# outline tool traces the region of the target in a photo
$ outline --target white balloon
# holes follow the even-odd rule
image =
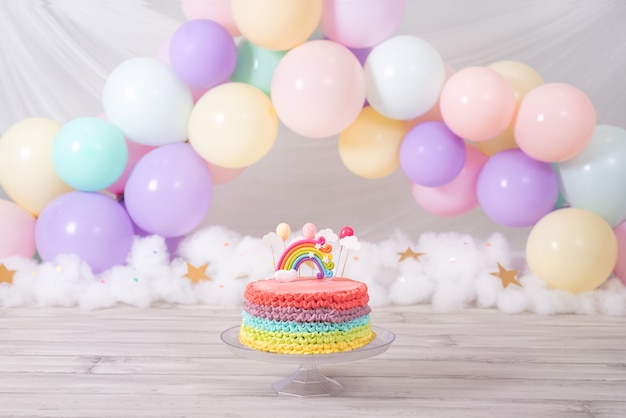
[[[365,63],[366,89],[366,96],[369,103],[377,112],[389,118],[400,120],[411,119],[422,115],[432,108],[437,102],[445,80],[445,64],[437,50],[429,43],[418,37],[407,35],[401,35],[389,39],[375,46],[370,53]]]
[[[192,96],[189,89],[174,73],[167,65],[153,57],[141,57],[127,60],[114,69],[105,82],[103,94],[103,106],[108,119],[122,130],[128,139],[141,144],[157,146],[173,143],[184,142],[187,138],[188,121],[193,105]]]

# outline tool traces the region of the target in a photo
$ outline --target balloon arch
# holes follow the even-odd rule
[[[104,116],[78,118],[63,125],[43,117],[23,120],[12,126],[0,139],[0,184],[13,201],[0,201],[0,230],[5,238],[0,245],[0,259],[12,256],[33,257],[36,251],[45,262],[65,253],[77,254],[97,273],[123,263],[137,231],[176,240],[198,227],[211,205],[212,184],[229,181],[270,152],[278,134],[279,122],[307,139],[338,136],[339,155],[346,168],[363,179],[379,179],[401,169],[411,183],[410,191],[418,205],[438,216],[459,216],[479,207],[495,222],[506,227],[533,227],[525,247],[529,269],[554,288],[576,293],[596,289],[613,273],[626,281],[626,130],[616,126],[597,125],[594,105],[582,90],[565,83],[546,83],[532,67],[515,60],[452,70],[433,46],[417,36],[395,35],[405,12],[406,0],[242,0],[202,2],[182,0],[187,19],[164,45],[158,57],[136,57],[123,62],[108,76],[103,93]]]

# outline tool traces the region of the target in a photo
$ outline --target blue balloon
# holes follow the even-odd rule
[[[54,138],[51,149],[53,166],[61,179],[70,186],[81,191],[96,191],[104,189],[114,183],[124,172],[128,158],[128,150],[122,131],[114,125],[102,119],[94,117],[84,117],[72,121],[64,125]]]

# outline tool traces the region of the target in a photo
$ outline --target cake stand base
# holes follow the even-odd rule
[[[336,380],[324,376],[317,368],[316,364],[328,364],[359,360],[369,358],[380,354],[386,351],[395,339],[395,335],[390,331],[373,326],[371,327],[376,336],[374,340],[367,345],[350,351],[326,354],[277,354],[256,350],[242,345],[238,338],[240,327],[234,326],[222,332],[221,339],[233,353],[245,358],[271,362],[297,364],[299,368],[290,376],[272,384],[272,389],[279,395],[298,397],[318,397],[335,395],[341,392],[343,388]]]
[[[311,397],[332,396],[340,393],[343,389],[342,385],[335,380],[325,376],[318,370],[315,364],[300,364],[299,368],[290,376],[280,380],[272,384],[272,388],[278,395],[298,397]]]

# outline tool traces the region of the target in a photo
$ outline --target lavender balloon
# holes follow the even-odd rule
[[[480,206],[490,218],[499,224],[509,227],[527,227],[535,225],[538,221],[553,210],[557,201],[559,193],[558,178],[550,164],[537,161],[528,156],[518,149],[508,149],[493,155],[484,166],[479,176],[477,184],[477,193]]]
[[[161,235],[166,238],[177,237],[187,234],[201,223],[210,207],[212,196],[212,182],[207,163],[186,142],[162,146],[153,150],[143,156],[129,176],[124,195],[126,208],[133,222],[146,233]]]
[[[229,80],[235,68],[237,59],[237,50],[235,42],[228,31],[222,26],[214,21],[203,19],[186,21],[178,28],[171,38],[169,46],[169,60],[174,73],[189,86],[208,89]]]
[[[456,178],[464,167],[466,156],[466,149],[463,140],[455,134],[443,122],[425,122],[414,127],[407,133],[401,145],[399,154],[401,168],[409,179],[416,184],[428,187],[438,187],[450,182]]]
[[[116,201],[111,198],[101,194],[88,192],[75,191],[61,195],[50,202],[40,214],[35,227],[35,237],[37,249],[42,260],[52,262],[58,255],[67,254],[74,254],[88,263],[93,272],[97,274],[119,264],[123,264],[131,248],[133,237],[133,226],[123,207]]]

